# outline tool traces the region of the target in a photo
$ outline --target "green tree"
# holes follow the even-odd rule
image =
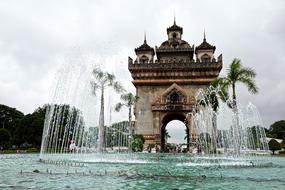
[[[268,144],[269,146],[269,148],[272,152],[274,156],[276,150],[281,150],[281,146],[275,139],[271,139]]]
[[[226,77],[223,80],[223,88],[227,89],[230,88],[232,89],[232,107],[235,113],[236,111],[237,113],[237,100],[236,87],[237,83],[241,83],[245,85],[250,93],[256,94],[258,91],[258,89],[255,83],[254,79],[256,75],[256,72],[251,68],[245,67],[241,64],[241,60],[237,58],[235,58],[230,65],[230,67],[228,68]]]
[[[124,90],[122,86],[119,82],[115,80],[115,75],[111,74],[107,72],[103,72],[103,71],[97,68],[95,68],[92,73],[94,77],[94,79],[91,83],[92,90],[94,95],[96,95],[98,90],[101,92],[101,98],[100,102],[101,104],[100,108],[99,123],[99,151],[101,152],[103,151],[104,143],[104,93],[106,88],[110,87],[114,89],[116,91],[114,92],[120,93],[124,91]]]
[[[202,106],[208,106],[212,107],[213,111],[216,112],[218,111],[219,105],[219,99],[226,103],[230,106],[231,105],[228,100],[228,93],[227,88],[225,85],[225,79],[220,77],[212,81],[210,85],[203,94],[203,96],[198,100],[198,104]],[[217,139],[217,118],[215,113],[213,113],[212,123],[213,127],[212,139]],[[216,153],[217,145],[217,141],[215,140],[212,141],[213,145],[213,152]]]
[[[0,128],[4,128],[8,130],[12,135],[15,128],[16,124],[20,119],[24,117],[24,114],[16,109],[14,108],[8,107],[10,106],[2,105],[0,103]]]
[[[241,137],[241,132],[242,130],[240,125],[239,122],[238,110],[237,105],[237,99],[236,86],[239,82],[240,83],[246,86],[249,92],[254,94],[258,92],[258,89],[255,83],[254,79],[256,75],[256,72],[251,68],[245,67],[241,64],[241,60],[237,58],[235,58],[230,65],[230,67],[228,68],[226,77],[224,77],[223,82],[223,88],[227,89],[231,88],[232,92],[232,101],[231,106],[233,110],[234,116],[235,114],[234,121],[234,133],[236,137],[235,148],[237,153],[241,152],[240,151]]]
[[[143,146],[145,141],[143,135],[136,134],[136,136],[135,134],[132,142],[131,145],[133,151],[136,152],[141,152],[143,150]]]
[[[122,121],[120,122],[114,123],[109,127],[105,128],[107,129],[105,135],[106,133],[105,139],[107,142],[105,143],[107,147],[114,147],[112,146],[123,147],[121,146],[125,147],[128,146],[128,139],[129,141],[128,134],[128,130],[129,122],[127,121]]]
[[[41,149],[45,152],[65,152],[69,151],[69,143],[73,140],[77,145],[81,145],[82,141],[84,137],[84,120],[82,116],[82,112],[77,108],[74,107],[67,104],[48,104],[43,107],[38,109],[44,109],[46,113],[48,119],[45,121],[45,113],[43,111],[42,114],[43,122],[46,121],[45,126],[45,130],[42,141],[44,147]],[[73,135],[76,133],[82,135]]]
[[[7,147],[9,144],[11,137],[11,136],[8,130],[3,128],[1,129],[0,130],[0,151],[3,147],[3,149],[7,148]]]
[[[129,145],[130,147],[130,143],[133,136],[132,118],[132,109],[134,105],[138,100],[138,97],[134,95],[131,93],[125,93],[127,94],[122,94],[120,98],[121,98],[122,102],[117,103],[115,107],[115,111],[119,112],[123,106],[126,106],[128,108],[128,112],[129,118],[128,117],[129,122],[129,126],[128,126],[130,138],[129,139]]]
[[[46,109],[44,106],[43,108],[39,108],[32,113],[33,114],[28,114],[21,119],[17,124],[16,129],[14,135],[14,142],[16,145],[20,145],[24,143],[32,144],[35,147],[40,147],[41,143],[43,129],[45,117]]]
[[[214,111],[217,112],[219,107],[219,100],[220,98],[223,102],[227,102],[228,100],[228,90],[225,84],[225,78],[223,78],[219,77],[210,83],[210,85],[203,94],[203,96],[198,100],[198,104],[204,106],[211,106]]]
[[[267,131],[267,136],[274,138],[282,139],[285,138],[285,120],[279,120],[281,121],[277,121],[273,123],[270,127],[268,133]]]

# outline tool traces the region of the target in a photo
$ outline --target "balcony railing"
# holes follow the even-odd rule
[[[218,58],[217,62],[216,59],[212,59],[211,61],[206,61],[202,62],[188,59],[189,60],[181,59],[175,59],[163,60],[157,61],[159,60],[155,60],[155,62],[151,61],[146,63],[142,63],[135,61],[133,61],[133,59],[129,57],[128,64],[128,66],[129,70],[144,69],[200,69],[207,68],[211,69],[211,68],[215,69],[220,69],[222,66],[222,56],[221,54]]]

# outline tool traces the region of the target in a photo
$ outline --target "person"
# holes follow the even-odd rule
[[[69,148],[70,152],[75,152],[76,150],[76,145],[74,140],[71,140],[71,143]]]
[[[200,154],[202,153],[202,148],[200,144],[199,144],[197,148],[197,153]]]
[[[160,146],[158,145],[155,146],[156,150],[156,153],[160,152]]]
[[[151,145],[148,145],[147,149],[148,153],[151,153],[152,147],[151,149]]]

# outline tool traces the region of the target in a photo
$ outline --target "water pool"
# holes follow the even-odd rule
[[[179,154],[137,154],[135,158],[131,157],[132,162],[126,158],[126,162],[122,161],[120,163],[94,162],[89,158],[84,163],[75,161],[71,162],[54,162],[44,163],[39,161],[39,154],[8,154],[4,155],[0,155],[0,189],[260,189],[285,189],[285,157],[272,157],[268,156],[251,158],[211,157],[198,156]],[[136,159],[141,160],[136,163]]]

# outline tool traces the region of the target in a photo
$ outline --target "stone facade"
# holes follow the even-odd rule
[[[135,106],[134,112],[136,120],[135,123],[135,133],[144,135],[145,140],[145,145],[152,144],[156,144],[161,145],[164,149],[164,134],[167,123],[174,119],[182,121],[186,124],[188,135],[187,143],[190,143],[195,137],[195,133],[191,126],[191,114],[193,106],[195,103],[195,93],[201,88],[207,88],[211,82],[217,78],[222,67],[222,54],[216,59],[214,56],[215,47],[207,43],[205,35],[203,41],[198,47],[190,46],[187,41],[182,40],[183,27],[177,26],[175,20],[173,25],[167,29],[168,40],[162,43],[160,47],[153,48],[148,45],[145,37],[144,44],[135,49],[137,57],[134,62],[129,56],[128,67],[133,79],[133,83],[136,88],[136,95],[140,98]],[[194,60],[194,53],[196,58]],[[156,54],[157,59],[154,58]]]

